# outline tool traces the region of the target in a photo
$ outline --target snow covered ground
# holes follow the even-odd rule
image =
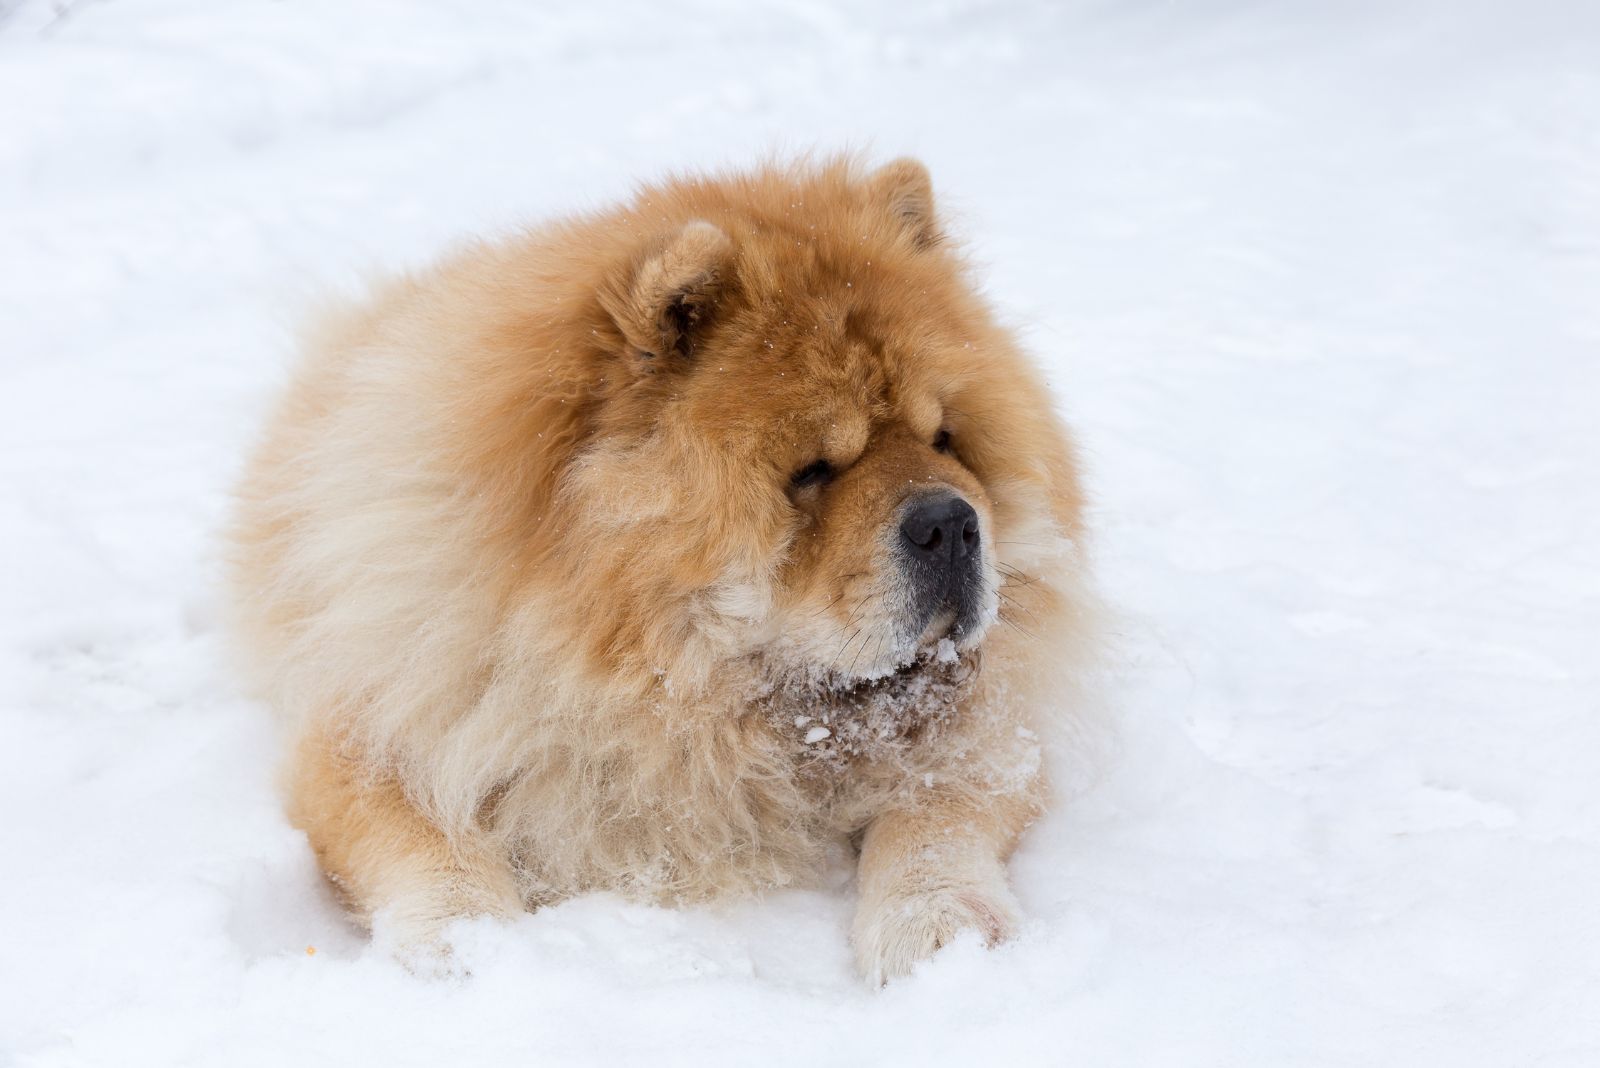
[[[1600,62],[1600,5],[1467,2],[1271,4],[1254,0],[857,4],[821,0],[442,4],[0,0],[0,1056],[0,1065],[671,1063],[680,1064],[1593,1065],[1600,1062]],[[1029,926],[998,952],[958,943],[918,974],[879,993],[854,978],[846,949],[850,885],[724,908],[669,911],[592,898],[461,936],[474,975],[462,985],[413,979],[346,926],[273,798],[268,717],[235,690],[217,635],[214,536],[231,476],[287,361],[289,328],[304,301],[377,268],[422,262],[457,237],[617,198],[639,175],[845,143],[922,156],[987,268],[993,294],[1049,369],[1091,464],[1103,588],[1123,615],[1104,711],[1117,737],[1092,763],[1062,759],[1078,795],[1033,830],[1013,867]]]

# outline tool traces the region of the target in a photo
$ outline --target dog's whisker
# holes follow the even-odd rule
[[[847,627],[854,625],[861,614],[862,614],[873,599],[873,594],[869,593],[863,595],[861,600],[856,609],[851,612],[850,616],[845,625]]]
[[[871,632],[863,627],[857,629],[854,634],[835,660],[835,664],[842,660],[845,653],[848,652],[850,644],[854,643],[859,636],[861,640],[861,646],[857,648],[856,656],[859,656],[860,649],[864,647]],[[846,671],[847,676],[853,672]],[[852,671],[854,662],[852,659]]]
[[[1004,606],[1025,614],[1033,618],[1037,618],[1036,614],[1033,609],[1001,591],[996,591]]]
[[[847,677],[854,677],[856,664],[862,652],[866,646],[866,642],[863,642],[861,646],[857,648],[855,656],[852,660],[849,668],[846,673]]]

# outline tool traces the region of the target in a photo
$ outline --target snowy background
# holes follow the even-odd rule
[[[822,0],[445,4],[0,1],[0,1065],[673,1063],[678,1064],[1593,1065],[1600,1062],[1600,116],[1600,5],[1490,2],[1275,4],[1251,0],[857,4]],[[461,937],[474,976],[459,986],[411,978],[345,925],[274,799],[268,717],[238,693],[220,652],[214,537],[240,457],[285,369],[293,320],[309,298],[379,268],[422,263],[459,237],[612,200],[667,168],[747,162],[768,151],[850,145],[926,159],[957,229],[971,238],[994,297],[1047,367],[1089,460],[1103,588],[1122,614],[1106,710],[1119,732],[1073,799],[1032,830],[1013,867],[1030,924],[999,952],[960,942],[911,979],[871,992],[849,968],[850,885],[725,908],[675,912],[592,898]]]

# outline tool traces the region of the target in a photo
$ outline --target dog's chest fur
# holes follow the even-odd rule
[[[916,751],[931,748],[956,716],[978,668],[974,656],[944,661],[926,659],[887,677],[846,687],[829,685],[825,680],[784,681],[752,703],[787,746],[795,762],[797,773],[805,777],[848,778],[853,768],[915,762]]]

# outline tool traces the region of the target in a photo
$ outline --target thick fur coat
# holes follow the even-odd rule
[[[853,934],[863,971],[878,978],[901,974],[963,927],[1001,939],[1016,920],[1003,860],[1046,796],[1037,737],[1042,718],[1061,713],[1056,686],[1083,629],[1081,501],[1073,455],[1038,374],[984,304],[938,221],[926,171],[906,160],[869,172],[846,160],[671,181],[642,190],[631,204],[462,249],[432,270],[385,285],[363,303],[327,314],[306,339],[303,362],[242,482],[232,545],[237,630],[257,679],[295,736],[287,776],[290,812],[353,907],[410,952],[436,952],[453,917],[508,914],[597,888],[678,902],[807,883],[841,842],[860,849],[860,910]],[[940,551],[939,531],[966,539],[959,583],[916,562]],[[972,513],[913,534],[908,510],[931,499]]]

